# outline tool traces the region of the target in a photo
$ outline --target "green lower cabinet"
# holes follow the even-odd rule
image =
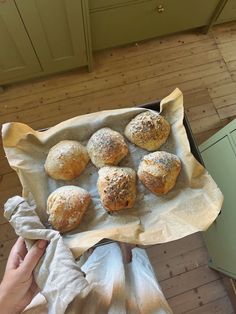
[[[1,45],[0,52],[0,85],[58,72],[87,65],[91,68],[92,53],[90,39],[89,11],[88,10],[87,0],[7,0],[0,3],[0,41]]]
[[[87,65],[91,71],[92,63],[92,50],[98,50],[144,40],[151,38],[208,25],[217,12],[216,8],[225,0],[183,0],[179,1],[167,0],[52,0],[5,0],[0,2],[0,85],[63,71]],[[236,19],[236,0],[229,0],[218,18],[219,22]]]
[[[207,169],[214,179],[224,195],[224,201],[222,211],[216,220],[204,234],[205,242],[209,253],[210,259],[209,265],[213,268],[221,272],[234,278],[236,278],[236,120],[233,121],[200,146],[201,154]]]
[[[140,0],[89,0],[89,6],[90,10],[99,9],[104,9],[108,7],[113,7],[122,5],[126,5],[130,3],[140,2]]]
[[[16,4],[36,52],[45,73],[51,73],[65,70],[81,66],[88,64],[88,60],[86,51],[86,47],[84,23],[82,11],[82,0],[16,0]]]
[[[236,1],[234,0],[228,0],[224,8],[218,18],[217,21],[218,24],[221,23],[229,21],[236,20]]]
[[[112,0],[109,6],[107,1],[103,0],[99,8],[99,0],[90,0],[90,11],[91,29],[92,45],[94,50],[97,50],[124,44],[142,40],[149,38],[177,32],[188,29],[199,27],[208,24],[219,0],[213,0],[209,1],[201,0],[183,0],[179,1],[167,0],[130,1]]]
[[[24,27],[23,23],[13,0],[9,0],[4,2],[0,2],[0,71],[0,84],[7,83],[19,79],[28,75],[32,75],[42,72],[42,70],[30,40]]]
[[[236,146],[236,131],[235,129],[232,133],[231,131],[231,137],[233,141],[235,146]]]

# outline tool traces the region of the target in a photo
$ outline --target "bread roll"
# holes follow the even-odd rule
[[[75,186],[64,186],[57,189],[52,193],[49,196],[47,200],[47,212],[49,215],[49,221],[53,228],[63,233],[71,230],[77,227],[81,221],[82,217],[88,206],[90,202],[90,197],[89,193],[85,190],[79,187]]]
[[[138,146],[149,151],[154,151],[158,149],[161,145],[165,143],[169,135],[170,131],[170,125],[168,121],[159,114],[154,112],[146,111],[133,118],[125,128],[125,135],[129,140],[129,141]]]
[[[156,151],[158,152],[151,153],[145,156],[144,157],[141,162],[138,169],[138,176],[141,181],[151,192],[161,195],[168,193],[175,185],[176,181],[181,169],[181,163],[179,159],[176,155],[162,151]]]
[[[55,145],[50,149],[44,165],[46,173],[51,177],[56,180],[73,180],[81,174],[85,168],[89,160],[89,156],[85,147],[76,141],[68,140],[63,140]]]
[[[132,208],[134,205],[136,198],[136,174],[134,170],[130,168],[124,167],[123,168],[117,167],[103,167],[98,171],[99,176],[97,184],[98,190],[101,200],[103,207],[110,212],[116,211],[121,209]]]
[[[92,162],[97,168],[100,168],[107,165],[116,165],[127,155],[128,151],[128,147],[125,141],[123,136],[119,133],[108,128],[102,128],[93,134],[89,141],[87,145],[88,152]]]

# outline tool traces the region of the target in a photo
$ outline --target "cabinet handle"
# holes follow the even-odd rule
[[[162,5],[158,5],[157,10],[158,13],[163,13],[165,9],[164,8]]]

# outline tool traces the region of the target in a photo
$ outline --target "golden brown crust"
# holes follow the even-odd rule
[[[81,174],[85,168],[89,160],[89,156],[85,147],[78,142],[69,140],[65,140],[58,143],[50,149],[44,165],[46,173],[51,177],[56,180],[73,180]]]
[[[88,152],[92,162],[97,168],[100,168],[107,165],[116,165],[127,155],[128,151],[128,147],[125,141],[123,136],[119,133],[115,131],[108,128],[102,128],[93,134],[89,141],[87,145]]]
[[[81,221],[82,217],[90,202],[90,197],[89,193],[85,190],[76,186],[64,186],[57,189],[49,195],[47,202],[47,212],[49,215],[49,221],[53,228],[61,232],[62,233],[67,232],[77,227]]]
[[[170,133],[170,125],[168,121],[163,117],[160,114],[149,111],[146,111],[133,118],[125,128],[125,135],[129,140],[129,141],[138,146],[149,151],[154,151],[158,149],[162,145],[165,143]]]
[[[101,200],[103,207],[107,209],[109,212],[116,211],[122,209],[131,208],[134,206],[136,198],[136,174],[134,170],[130,168],[124,167],[123,168],[117,167],[104,167],[99,170],[99,176],[97,184],[98,190]]]
[[[159,195],[167,194],[175,185],[176,181],[181,169],[181,163],[179,159],[176,155],[172,154],[162,151],[156,151],[158,152],[151,153],[145,156],[144,157],[141,162],[138,169],[138,176],[141,181],[150,191]]]

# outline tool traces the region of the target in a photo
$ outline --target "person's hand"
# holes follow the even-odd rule
[[[23,237],[19,237],[12,249],[9,256],[5,272],[4,277],[0,285],[0,310],[1,314],[16,314],[21,313],[24,309],[31,301],[38,291],[38,288],[34,280],[33,271],[40,259],[44,253],[47,245],[47,241],[42,240],[38,240],[31,249],[27,253],[27,251]]]

